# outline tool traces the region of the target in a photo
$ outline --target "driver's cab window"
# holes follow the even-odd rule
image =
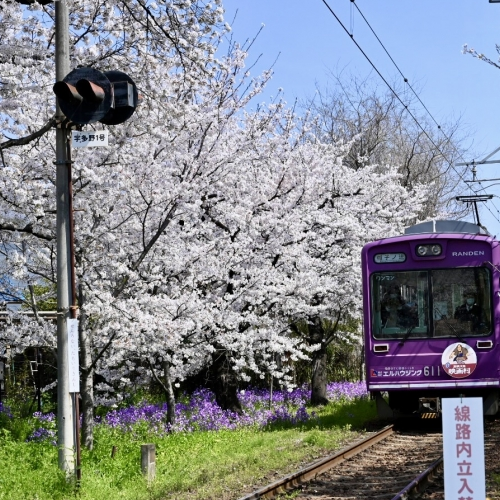
[[[426,336],[428,331],[428,311],[427,302],[428,298],[427,287],[427,274],[416,271],[411,272],[379,273],[372,276],[372,319],[373,334],[375,338],[405,338]]]
[[[490,284],[489,271],[484,268],[462,268],[450,270],[436,270],[432,272],[433,310],[435,337],[469,335],[489,335],[491,324]]]
[[[490,271],[485,268],[460,268],[456,269],[373,273],[370,279],[371,298],[372,334],[375,339],[400,339],[438,337],[486,336],[491,333],[491,292]]]

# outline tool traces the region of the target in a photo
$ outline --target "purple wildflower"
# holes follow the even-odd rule
[[[241,415],[220,408],[215,400],[215,395],[208,389],[199,389],[176,404],[176,423],[171,426],[166,424],[167,404],[144,404],[111,411],[100,420],[103,424],[126,431],[132,431],[136,424],[143,423],[147,425],[149,430],[160,434],[172,432],[215,431],[222,429],[233,429],[249,426],[267,426],[273,423],[297,425],[318,417],[315,413],[308,414],[306,406],[310,398],[310,389],[305,386],[289,391],[274,391],[271,396],[269,390],[252,388],[240,392],[239,396],[243,411]],[[330,383],[327,388],[327,395],[332,400],[353,399],[367,396],[365,383]]]
[[[55,421],[56,417],[54,413],[50,413],[44,414],[40,412],[35,412],[34,414],[33,412],[33,417],[40,421],[40,422],[55,423]]]
[[[27,437],[26,442],[35,442],[40,443],[50,441],[52,445],[56,445],[56,438],[57,434],[56,429],[56,417],[54,413],[50,413],[44,414],[40,412],[35,412],[33,415],[34,419],[41,425],[37,428]]]
[[[7,418],[12,419],[13,417],[10,407],[7,406],[0,402],[0,413],[6,416]]]
[[[26,440],[26,442],[35,442],[39,443],[51,440],[51,444],[56,445],[55,436],[56,438],[56,431],[52,430],[41,427],[35,430]]]

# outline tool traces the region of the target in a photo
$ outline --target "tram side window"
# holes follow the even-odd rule
[[[491,324],[490,279],[489,271],[483,268],[462,268],[458,269],[436,270],[432,271],[432,296],[434,328],[434,335],[438,337],[462,335],[486,335],[490,332]]]
[[[413,338],[424,337],[428,335],[428,299],[427,286],[428,280],[426,272],[416,271],[409,272],[379,273],[372,275],[371,285],[372,297],[372,330],[375,338]]]

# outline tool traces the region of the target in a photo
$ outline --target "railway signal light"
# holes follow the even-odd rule
[[[59,106],[68,119],[77,124],[87,124],[99,121],[104,124],[115,125],[122,123],[131,117],[138,105],[138,95],[136,85],[128,75],[119,71],[110,71],[104,73],[92,68],[77,68],[72,71],[61,81],[54,83],[53,90],[58,99]]]
[[[126,73],[117,70],[104,73],[111,83],[113,90],[113,103],[110,109],[104,118],[98,121],[104,124],[109,125],[116,125],[122,123],[130,118],[133,114],[138,104],[138,93],[137,88],[134,82]]]

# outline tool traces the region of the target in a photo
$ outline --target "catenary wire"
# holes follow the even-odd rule
[[[447,158],[439,149],[433,140],[408,107],[389,83],[369,57],[359,44],[358,44],[353,35],[349,33],[345,26],[330,6],[326,0],[322,0],[322,1],[344,30],[350,37],[354,43],[369,63],[396,98],[400,102],[411,117],[429,140],[431,144],[435,147],[438,152],[439,150],[444,158]],[[457,171],[449,160],[447,160],[448,162],[459,176],[464,182],[463,176]]]
[[[375,37],[385,52],[400,74],[405,82],[419,102],[425,110],[429,115],[438,128],[441,130],[441,126],[437,121],[429,110],[425,105],[416,92],[413,88],[409,81],[405,76],[378,36],[358,6],[355,0],[350,0],[369,28],[372,33]],[[444,135],[448,138],[446,134]]]
[[[353,33],[350,33],[331,7],[326,0],[321,0],[325,5],[362,54],[396,98],[403,106],[410,116],[428,139],[435,149],[440,152],[443,157],[448,163],[462,181],[466,182],[462,174],[455,168],[453,164],[439,148],[415,116],[382,74],[366,53],[354,38]],[[383,45],[379,38],[366,20],[366,19],[356,5],[356,8],[370,28],[372,32],[384,49],[391,60],[405,80],[407,84],[407,80],[399,69],[395,62]],[[440,126],[418,96],[417,97],[419,101],[444,135],[444,133]],[[469,189],[477,195],[483,189],[476,191],[469,185]],[[499,220],[486,204],[486,207],[493,217],[499,221]],[[455,149],[463,160],[463,154],[456,148]],[[410,84],[411,91],[415,93],[413,89]],[[350,0],[353,4],[356,0]],[[449,139],[445,133],[445,137],[449,140]]]
[[[462,159],[465,159],[462,154],[453,144],[451,140],[441,127],[441,126],[427,107],[423,102],[418,94],[414,89],[397,64],[386,48],[373,28],[358,6],[355,0],[350,0],[351,4],[354,6],[365,22],[366,24],[381,46],[411,91],[423,108],[445,137],[454,148]],[[500,218],[494,215],[487,205],[485,205],[487,209],[498,222],[500,222]],[[486,191],[486,190],[479,181],[481,189],[476,192],[482,191]],[[491,203],[500,215],[500,212],[496,206],[492,201]],[[351,31],[351,37],[353,36]]]

